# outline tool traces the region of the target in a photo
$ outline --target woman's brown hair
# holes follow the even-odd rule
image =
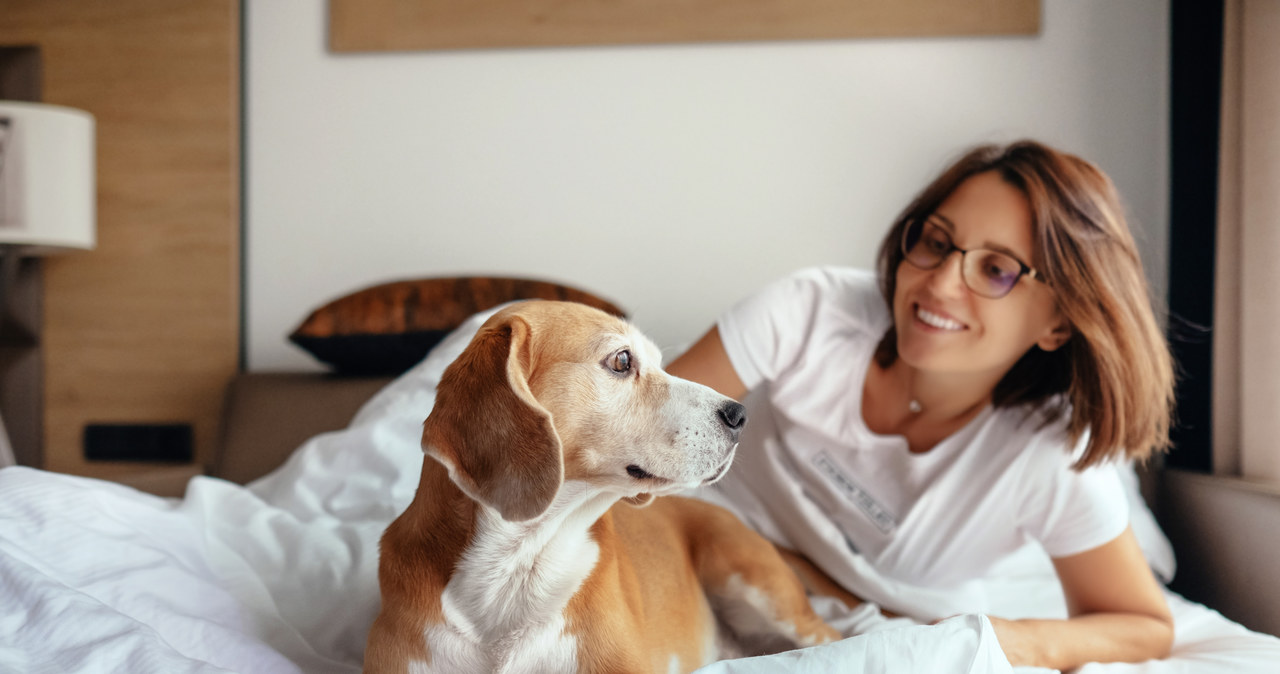
[[[882,293],[892,308],[897,269],[904,256],[900,246],[904,230],[910,223],[928,218],[968,177],[993,170],[1024,194],[1030,204],[1034,250],[1032,264],[1053,291],[1061,314],[1071,323],[1072,337],[1060,349],[1047,352],[1033,346],[1004,376],[993,391],[993,405],[1001,407],[1032,403],[1053,405],[1051,412],[1059,416],[1069,412],[1068,433],[1073,447],[1087,429],[1090,439],[1075,466],[1079,470],[1117,455],[1144,460],[1154,452],[1168,448],[1173,405],[1174,374],[1171,354],[1155,317],[1136,245],[1124,217],[1118,195],[1109,178],[1091,163],[1032,141],[1020,141],[1007,146],[986,145],[970,150],[930,184],[904,209],[882,242],[877,265]],[[885,368],[897,359],[897,333],[892,327],[877,348],[876,361]]]

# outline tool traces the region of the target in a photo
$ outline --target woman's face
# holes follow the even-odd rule
[[[1049,350],[1060,346],[1070,334],[1047,285],[1023,276],[1004,297],[993,299],[973,293],[962,279],[962,255],[954,250],[939,266],[925,271],[904,260],[898,267],[893,308],[899,357],[916,369],[942,373],[978,373],[1002,376],[1035,344]],[[954,246],[964,250],[985,249],[1003,252],[1030,266],[1033,248],[1030,207],[1023,193],[992,171],[974,175],[963,182],[939,207],[929,220],[947,232]]]

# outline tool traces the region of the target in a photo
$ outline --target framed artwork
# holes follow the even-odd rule
[[[329,46],[333,52],[362,52],[553,46],[809,40],[885,37],[1036,34],[1040,27],[1040,0],[329,0]]]

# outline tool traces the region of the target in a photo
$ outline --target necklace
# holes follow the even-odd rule
[[[917,414],[922,411],[922,407],[918,400],[912,398],[908,403],[908,408],[909,412],[913,414]]]

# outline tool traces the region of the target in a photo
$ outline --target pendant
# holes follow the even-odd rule
[[[909,411],[913,414],[919,414],[922,410],[922,406],[917,400],[913,399],[909,401],[908,406]]]

